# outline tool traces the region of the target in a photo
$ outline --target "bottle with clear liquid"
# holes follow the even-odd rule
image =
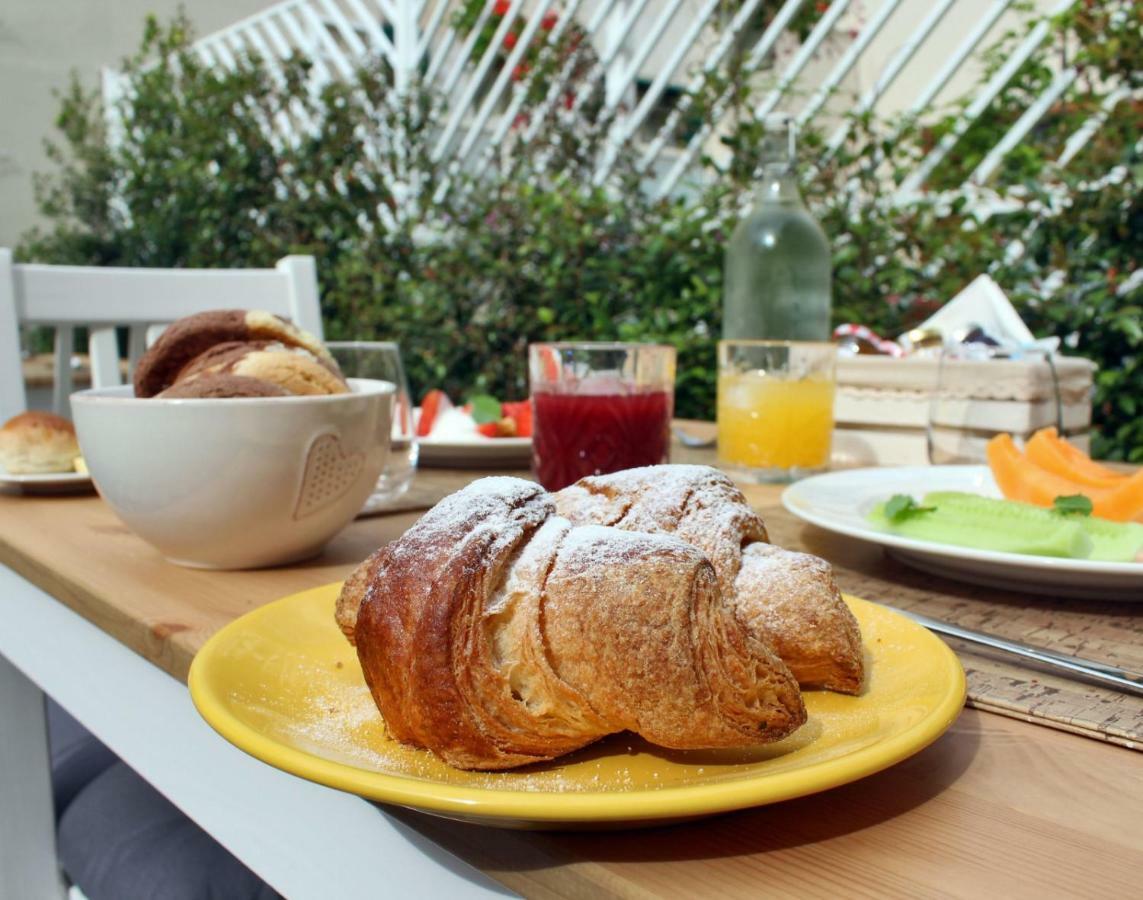
[[[830,340],[831,280],[831,255],[826,235],[802,202],[795,175],[796,126],[791,116],[768,116],[762,154],[762,181],[752,210],[737,226],[725,251],[723,297],[723,338],[728,339],[755,339],[823,341]]]

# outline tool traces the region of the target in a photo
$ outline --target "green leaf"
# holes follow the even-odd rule
[[[919,505],[911,496],[903,494],[896,494],[886,502],[884,509],[885,514],[891,523],[897,524],[920,514],[933,511],[935,507],[924,507]]]
[[[1082,494],[1056,496],[1053,502],[1053,510],[1059,515],[1073,515],[1090,516],[1093,509],[1092,499]]]
[[[474,420],[478,425],[498,421],[501,417],[501,405],[499,401],[487,394],[479,394],[469,397],[467,402],[471,405],[472,409],[471,413]]]

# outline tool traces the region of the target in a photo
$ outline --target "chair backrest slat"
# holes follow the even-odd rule
[[[74,345],[74,329],[69,325],[59,325],[55,332],[53,370],[53,409],[60,414],[70,417],[70,404],[69,397],[73,387],[72,368],[71,364]]]
[[[166,322],[194,313],[237,305],[243,308],[262,309],[288,317],[291,312],[286,276],[278,270],[176,270],[50,266],[29,264],[13,266],[18,319],[25,324],[89,324],[104,323],[120,325]]]
[[[25,409],[25,393],[23,380],[19,324],[15,303],[11,251],[0,247],[0,423]]]

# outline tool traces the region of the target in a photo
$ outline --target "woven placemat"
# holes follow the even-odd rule
[[[435,485],[414,482],[406,491],[394,497],[376,493],[369,497],[358,514],[357,518],[392,514],[400,512],[429,509],[451,492],[451,489]]]
[[[1027,642],[1057,652],[1116,665],[1143,673],[1143,606],[1129,602],[1065,600],[966,584],[916,571],[884,553],[881,547],[834,535],[803,522],[778,505],[759,506],[774,544],[827,557],[833,565],[842,591],[1006,638]],[[1022,662],[1017,664],[977,647],[949,640],[965,668],[968,685],[968,702],[970,706],[1111,742],[1137,750],[1143,749],[1143,699],[1060,676]]]

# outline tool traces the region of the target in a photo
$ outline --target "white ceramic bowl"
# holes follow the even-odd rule
[[[389,382],[350,379],[351,393],[343,395],[229,399],[136,399],[130,387],[87,390],[71,395],[72,411],[80,448],[97,489],[128,527],[173,562],[194,567],[228,569],[273,566],[312,557],[355,516],[373,489],[386,460],[395,387]]]

